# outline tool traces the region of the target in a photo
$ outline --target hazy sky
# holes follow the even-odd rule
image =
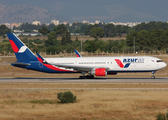
[[[161,21],[165,22],[168,21],[168,0],[4,0],[0,0],[0,4],[8,5],[19,4],[34,6],[38,6],[48,10],[49,11],[63,18],[68,21],[74,21],[76,18],[76,22],[85,18],[87,20],[94,21],[95,19],[99,19],[106,22],[112,21],[116,22],[117,21],[121,22],[121,21],[125,22],[128,21],[133,22],[137,21],[140,22],[157,21]]]

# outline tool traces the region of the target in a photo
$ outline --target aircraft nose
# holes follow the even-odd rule
[[[164,61],[163,63],[163,67],[166,67],[167,65]]]

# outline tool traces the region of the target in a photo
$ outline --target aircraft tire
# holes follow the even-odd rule
[[[84,79],[84,76],[79,76],[79,79]]]
[[[91,75],[90,78],[93,79],[94,79],[94,75]]]
[[[155,79],[155,76],[150,77],[153,79]]]
[[[94,76],[92,75],[88,75],[84,77],[86,77],[86,79],[94,79]]]
[[[79,79],[94,79],[94,75],[88,75],[86,76],[79,76]]]

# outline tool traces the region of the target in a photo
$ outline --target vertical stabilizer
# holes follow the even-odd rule
[[[75,52],[77,57],[82,57],[79,52],[75,49],[74,50]]]
[[[9,39],[10,43],[15,54],[18,62],[24,61],[35,60],[37,58],[27,46],[13,33],[7,33],[7,35]]]

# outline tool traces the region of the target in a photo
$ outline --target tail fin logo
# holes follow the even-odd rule
[[[116,63],[121,67],[119,68],[128,68],[130,64],[131,63],[128,63],[124,65],[119,59],[115,59]]]
[[[19,50],[18,53],[22,53],[26,51],[27,47],[26,46],[22,46]]]
[[[26,51],[27,47],[25,46],[23,46],[19,49],[15,43],[11,40],[9,40],[14,52],[17,53],[22,53]]]
[[[14,52],[16,53],[20,50],[19,49],[16,45],[12,40],[9,40]]]

